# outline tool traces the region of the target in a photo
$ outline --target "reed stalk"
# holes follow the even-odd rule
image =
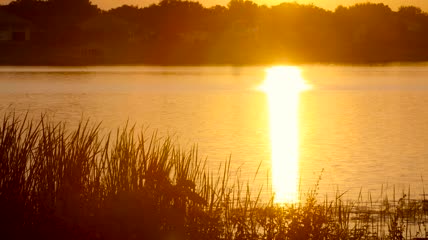
[[[37,120],[30,120],[27,115],[21,116],[11,113],[5,115],[0,127],[0,230],[3,239],[301,239],[401,239],[414,237],[427,238],[427,204],[425,198],[418,200],[410,199],[410,192],[391,202],[381,193],[380,203],[369,197],[369,201],[363,201],[362,196],[354,202],[345,201],[342,193],[338,193],[333,200],[318,201],[317,185],[301,202],[283,205],[275,204],[272,198],[261,200],[262,189],[254,192],[250,183],[237,176],[231,176],[230,158],[215,171],[208,171],[205,159],[201,159],[195,145],[188,150],[182,149],[168,137],[160,137],[157,133],[137,132],[135,127],[128,124],[112,133],[102,134],[99,125],[84,121],[72,130],[64,122],[54,123],[44,116]]]

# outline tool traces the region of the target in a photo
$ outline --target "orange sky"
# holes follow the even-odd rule
[[[428,0],[252,0],[258,4],[276,5],[282,2],[295,2],[307,4],[312,3],[320,7],[328,9],[334,10],[337,5],[352,5],[359,2],[371,2],[375,3],[382,2],[388,5],[395,10],[402,5],[412,5],[421,7],[424,11],[428,12]],[[103,9],[108,9],[120,6],[124,4],[134,5],[141,6],[147,6],[153,3],[159,2],[161,0],[90,0],[97,5]],[[206,6],[210,6],[218,4],[222,5],[226,5],[230,0],[199,0],[202,4]],[[11,0],[0,0],[0,4],[7,4]]]

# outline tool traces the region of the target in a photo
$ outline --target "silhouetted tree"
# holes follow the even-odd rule
[[[137,61],[160,64],[195,63],[266,63],[286,59],[294,61],[334,61],[367,62],[413,60],[428,60],[428,14],[419,8],[411,6],[404,6],[395,11],[385,4],[363,3],[347,7],[339,6],[332,12],[312,5],[285,2],[271,7],[260,6],[250,0],[232,0],[225,6],[204,7],[198,2],[183,0],[164,0],[143,8],[125,5],[103,12],[89,0],[15,0],[2,9],[32,22],[42,33],[45,51],[49,51],[53,45],[63,46],[62,50],[71,46],[101,45],[107,50],[114,49],[119,54],[109,58],[120,62],[131,57]]]
[[[247,0],[232,0],[227,4],[228,8],[231,19],[231,21],[244,21],[249,23],[250,24],[255,24],[258,13],[258,5],[251,1]]]
[[[48,5],[46,1],[32,0],[16,0],[18,1],[13,1],[8,5],[5,8],[7,11],[13,14],[28,20],[38,25],[42,25],[46,23],[46,17],[48,14]]]
[[[100,11],[97,6],[92,4],[89,0],[49,0],[51,8],[53,14],[60,17],[63,21],[67,21],[70,24],[74,24],[85,20],[96,15]]]
[[[123,5],[122,6],[112,9],[109,10],[108,13],[109,14],[116,17],[120,18],[129,22],[130,23],[137,24],[141,19],[142,11],[139,7],[135,6]]]

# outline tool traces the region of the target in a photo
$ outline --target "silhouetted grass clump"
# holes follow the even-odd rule
[[[360,203],[344,203],[340,195],[332,201],[317,202],[316,190],[309,192],[304,201],[295,204],[279,205],[270,200],[261,202],[260,195],[253,195],[250,186],[239,181],[231,182],[229,161],[212,174],[207,171],[204,161],[199,158],[196,147],[183,151],[168,138],[158,137],[156,133],[145,135],[146,131],[136,132],[135,128],[127,125],[113,134],[101,134],[100,125],[91,125],[88,121],[82,122],[75,128],[68,128],[65,123],[54,123],[43,116],[37,121],[9,114],[4,116],[0,129],[0,233],[2,239],[363,239],[376,238],[403,239],[407,236],[427,237],[426,226],[427,205],[426,200],[415,202],[404,197],[395,204],[386,200],[381,211],[370,208],[366,211],[361,210]],[[408,234],[409,219],[417,223],[418,233]]]

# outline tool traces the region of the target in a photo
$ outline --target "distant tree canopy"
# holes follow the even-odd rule
[[[392,61],[417,61],[428,60],[428,14],[415,6],[403,6],[394,12],[389,6],[379,3],[362,3],[347,7],[339,6],[332,12],[312,5],[305,5],[294,3],[282,3],[271,7],[260,5],[248,0],[232,0],[225,6],[204,7],[199,2],[178,0],[164,0],[143,8],[126,5],[106,11],[101,10],[88,0],[50,0],[46,1],[28,0],[17,0],[0,7],[3,10],[29,20],[44,33],[39,43],[48,42],[66,46],[96,46],[108,56],[109,47],[118,49],[114,59],[132,59],[137,62],[170,63],[263,63],[286,60],[301,61],[365,62]]]
[[[27,19],[35,23],[40,26],[46,27],[50,25],[54,25],[57,23],[63,25],[76,24],[76,23],[101,12],[96,5],[94,5],[88,0],[49,0],[45,1],[39,0],[17,0],[4,7],[8,11],[14,14]]]

